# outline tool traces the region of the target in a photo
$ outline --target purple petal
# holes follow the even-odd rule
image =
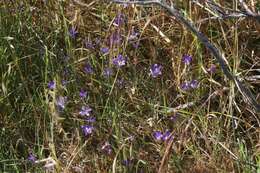
[[[190,64],[192,60],[192,56],[190,55],[185,55],[182,57],[182,61],[187,65],[189,65]]]
[[[150,74],[151,74],[153,78],[155,78],[162,74],[162,66],[158,64],[153,64],[150,69]]]
[[[112,60],[113,64],[119,68],[126,65],[126,58],[122,56],[124,55],[119,54],[117,57]]]
[[[85,126],[81,126],[83,132],[85,136],[88,136],[92,134],[94,130],[94,127],[90,125],[83,125]]]
[[[82,89],[81,88],[79,95],[81,99],[82,97],[82,99],[87,97],[87,91],[86,91]]]
[[[162,139],[163,135],[160,131],[154,131],[156,132],[152,132],[154,133],[152,134],[155,139],[159,141],[160,140]]]
[[[84,70],[87,74],[91,74],[95,71],[93,71],[93,67],[89,64],[87,63],[84,68]]]
[[[50,81],[48,84],[48,88],[51,90],[55,89],[56,85],[57,84],[53,81]]]
[[[35,163],[36,159],[37,160],[35,156],[31,153],[30,153],[27,159],[31,162],[34,163]]]
[[[109,52],[109,48],[107,47],[103,47],[99,50],[104,54],[105,54]]]
[[[79,114],[83,116],[89,116],[92,110],[90,107],[86,106],[82,106],[80,111]]]
[[[189,84],[192,89],[194,89],[198,88],[199,83],[198,82],[197,80],[192,80]]]

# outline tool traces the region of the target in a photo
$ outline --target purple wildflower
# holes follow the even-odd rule
[[[92,134],[94,130],[94,127],[91,125],[85,125],[81,126],[81,128],[83,132],[83,133],[86,137]]]
[[[190,89],[190,86],[188,82],[183,82],[180,87],[181,89],[185,91]]]
[[[216,72],[216,65],[212,64],[208,69],[207,71],[212,74]]]
[[[92,67],[88,62],[86,65],[85,63],[84,70],[87,74],[92,74],[94,72]]]
[[[162,74],[162,70],[161,72],[162,68],[162,66],[158,64],[153,64],[150,69],[150,74],[151,74],[153,78],[155,78]]]
[[[86,120],[86,122],[91,123],[92,123],[96,122],[96,118],[94,117],[87,117]]]
[[[78,33],[78,32],[74,26],[69,30],[69,35],[74,39],[75,39]]]
[[[31,153],[30,153],[27,159],[29,159],[27,160],[33,163],[35,163],[36,159],[37,160],[35,156]]]
[[[131,165],[132,161],[132,159],[125,159],[122,161],[122,165],[126,166],[127,167]]]
[[[87,97],[87,91],[86,91],[82,89],[81,89],[79,93],[80,98],[82,99]]]
[[[192,89],[196,89],[197,88],[199,84],[197,80],[192,80],[189,84]]]
[[[117,26],[119,26],[123,24],[125,20],[124,19],[124,15],[120,13],[115,17],[115,18],[113,23]]]
[[[48,88],[51,90],[55,89],[56,85],[55,81],[50,81],[48,84]]]
[[[169,120],[174,121],[172,122],[176,121],[179,115],[179,113],[177,113],[169,117]]]
[[[113,70],[112,69],[108,67],[109,68],[105,68],[103,72],[103,75],[108,78],[109,77],[112,75],[113,75]]]
[[[126,58],[122,56],[124,55],[119,54],[117,57],[112,60],[113,64],[117,66],[119,68],[125,65],[126,65]]]
[[[89,116],[91,111],[93,110],[89,107],[87,106],[82,106],[80,111],[79,114],[83,116]]]
[[[168,130],[163,134],[162,140],[165,141],[166,141],[171,138],[171,132],[172,131]]]
[[[107,47],[103,47],[99,50],[103,53],[101,54],[107,54],[109,52],[109,48]]]
[[[59,108],[62,110],[65,109],[65,105],[67,100],[67,97],[59,96],[56,101],[56,104],[58,107]]]
[[[192,60],[192,56],[190,55],[183,55],[182,59],[183,63],[186,63],[184,64],[189,65],[190,64]]]
[[[154,131],[156,132],[152,132],[154,133],[152,134],[154,138],[158,141],[162,139],[163,135],[160,131]]]
[[[154,140],[161,141],[166,141],[172,138],[171,135],[171,131],[170,130],[166,130],[165,133],[163,133],[159,131],[157,131],[153,132],[153,137],[156,139]]]

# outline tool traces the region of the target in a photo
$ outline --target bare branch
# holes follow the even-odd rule
[[[140,1],[132,0],[134,1],[130,0],[127,1],[123,0],[110,0],[113,2],[120,4],[133,4],[144,5],[159,4],[160,2],[160,0],[138,0]]]

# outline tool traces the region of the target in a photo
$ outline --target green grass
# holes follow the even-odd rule
[[[97,1],[86,0],[87,7],[71,1],[49,1],[45,3],[38,0],[27,1],[23,0],[12,2],[0,2],[0,74],[1,78],[0,97],[0,172],[46,172],[47,159],[55,161],[54,172],[61,172],[157,172],[165,155],[169,155],[164,166],[168,172],[238,172],[245,173],[260,171],[259,138],[259,116],[251,111],[250,107],[244,102],[235,85],[224,77],[214,58],[195,37],[161,10],[155,7],[144,8],[133,6],[126,7]],[[255,42],[259,39],[256,22],[246,19],[241,21],[233,20],[217,21],[213,20],[200,25],[200,30],[226,54],[231,70],[242,78],[256,75],[259,64],[259,48]],[[121,43],[110,48],[110,52],[106,55],[100,54],[100,47],[109,45],[107,39],[117,28],[112,22],[118,13],[124,14],[128,21],[119,27],[123,37]],[[85,137],[80,126],[88,124],[79,113],[82,105],[89,105],[92,109],[91,116],[95,117],[94,132],[91,136]],[[185,15],[195,22],[208,16],[202,9],[188,3],[179,2],[178,5],[185,10]],[[165,131],[169,129],[173,134],[173,143],[169,151],[169,143],[156,141],[151,134],[156,130]],[[136,50],[127,40],[133,27],[139,30],[139,46]],[[119,69],[113,66],[112,59],[120,53],[127,57],[127,65]],[[191,81],[193,78],[199,80],[199,88],[183,92],[180,86],[185,81]],[[153,79],[149,74],[150,66],[155,63],[161,64],[163,68],[162,75]],[[64,111],[59,110],[56,103],[59,96],[64,96],[68,98]],[[95,49],[86,49],[85,41],[94,41],[98,38],[102,41]],[[181,59],[185,53],[194,56],[191,65],[184,65]],[[252,81],[245,81],[255,94],[259,93],[259,83]],[[115,73],[109,78],[104,77],[103,72],[106,67],[112,67]],[[86,62],[92,65],[94,74],[86,74],[83,69]],[[70,37],[69,30],[74,25],[79,33],[75,39]],[[205,71],[213,64],[217,64],[217,70],[213,75]],[[78,94],[83,87],[88,93],[87,98],[81,99]],[[110,155],[102,148],[107,141],[112,151]],[[36,163],[31,163],[28,159],[30,152],[37,157]],[[52,80],[56,82],[56,87],[53,91],[48,88],[48,83]],[[184,103],[195,103],[189,107],[180,108]],[[122,161],[131,160],[129,165],[125,166]],[[176,112],[170,112],[171,108],[180,107]],[[125,80],[122,87],[118,83],[121,79]],[[176,115],[176,120],[170,120],[171,115]],[[162,32],[170,41],[162,37]],[[66,85],[61,84],[65,79]],[[161,33],[157,32],[155,28],[159,29]],[[226,4],[232,6],[231,2]]]

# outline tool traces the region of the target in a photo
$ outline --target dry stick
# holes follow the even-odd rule
[[[257,102],[254,96],[249,89],[242,84],[238,79],[238,78],[231,73],[228,68],[224,57],[218,49],[210,42],[208,38],[195,27],[192,23],[192,22],[185,18],[174,6],[170,6],[163,1],[157,0],[138,1],[134,1],[114,0],[110,0],[110,1],[121,4],[131,4],[146,5],[150,5],[154,4],[159,6],[169,12],[171,16],[173,16],[189,30],[207,47],[217,60],[224,74],[228,79],[233,81],[237,87],[239,91],[243,96],[250,104],[253,107],[256,112],[260,112],[260,106]]]

